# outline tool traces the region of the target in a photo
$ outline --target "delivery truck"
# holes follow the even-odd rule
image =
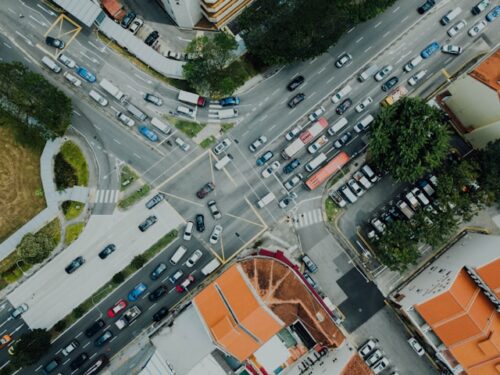
[[[122,317],[115,322],[116,327],[120,330],[121,330],[129,325],[141,314],[141,309],[137,306],[133,306],[127,310],[122,316]]]
[[[204,107],[206,104],[206,98],[203,97],[196,94],[181,90],[180,90],[178,95],[178,99],[179,101],[195,105],[200,107]]]
[[[127,96],[114,85],[109,81],[105,79],[102,79],[99,84],[103,90],[104,90],[113,97],[121,102],[125,102],[127,100]]]
[[[218,118],[221,119],[226,119],[233,118],[238,116],[238,110],[233,108],[229,108],[231,109],[227,109],[219,110],[218,113]]]

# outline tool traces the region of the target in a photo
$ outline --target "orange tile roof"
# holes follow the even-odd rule
[[[481,63],[470,75],[479,81],[496,91],[500,94],[500,48],[497,51]]]
[[[500,315],[496,311],[493,305],[469,276],[465,270],[461,268],[453,284],[448,290],[437,296],[415,306],[416,309],[437,335],[455,358],[470,375],[500,375],[500,320]],[[485,279],[492,277],[497,284],[500,273],[500,263],[496,260],[476,270],[481,275],[486,275]]]
[[[500,279],[499,275],[500,263],[500,257],[494,261],[484,266],[478,268],[476,271],[483,280],[496,295],[500,299]]]
[[[354,354],[347,364],[346,365],[340,374],[341,375],[370,375],[373,373],[363,360],[358,354]]]

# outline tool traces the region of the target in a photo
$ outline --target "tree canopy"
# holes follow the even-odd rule
[[[479,181],[480,185],[491,194],[494,201],[500,206],[500,140],[497,140],[489,143],[484,149],[479,152],[479,159],[482,171]]]
[[[429,106],[420,98],[404,98],[391,106],[383,108],[379,113],[373,123],[369,146],[369,158],[379,169],[387,171],[398,181],[413,182],[441,165],[449,150],[449,135],[446,124],[443,119],[443,115],[440,110]]]
[[[334,0],[257,0],[244,11],[238,20],[248,50],[268,65],[285,64],[310,59],[323,53],[338,40],[341,35],[351,27],[376,15],[395,2],[395,0],[368,0],[356,1]]]
[[[42,358],[42,357],[50,348],[51,343],[50,339],[51,339],[50,333],[43,329],[34,329],[23,334],[18,341],[16,341],[14,350],[13,363],[17,366],[28,366],[33,364]]]
[[[238,47],[234,37],[224,32],[220,32],[213,37],[202,36],[197,38],[190,42],[186,49],[187,53],[198,57],[189,61],[184,65],[183,70],[184,76],[190,85],[200,94],[216,98],[226,96],[231,94],[240,86],[245,82],[246,76],[242,72],[235,69],[231,69],[231,62],[234,58],[233,51]]]

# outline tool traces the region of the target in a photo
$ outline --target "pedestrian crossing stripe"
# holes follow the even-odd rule
[[[314,210],[296,214],[292,218],[294,227],[298,229],[306,227],[323,221],[323,217],[322,212],[320,208]]]
[[[119,190],[101,189],[102,190],[97,190],[94,202],[97,203],[115,203],[118,201],[119,195]]]

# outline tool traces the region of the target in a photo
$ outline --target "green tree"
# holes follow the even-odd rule
[[[113,275],[112,280],[112,282],[116,284],[121,284],[125,279],[125,277],[122,271],[119,272]]]
[[[234,57],[233,51],[238,47],[234,37],[224,32],[220,32],[213,37],[202,36],[192,40],[186,49],[187,53],[192,54],[199,57],[189,61],[184,65],[183,70],[184,76],[190,85],[200,94],[216,98],[232,94],[237,88],[243,84],[245,80],[245,76],[238,70],[229,69],[229,64]]]
[[[449,134],[446,125],[443,120],[442,111],[429,106],[421,98],[404,98],[393,105],[382,109],[373,123],[369,147],[369,158],[379,169],[388,171],[397,181],[413,182],[426,173],[431,171],[441,165],[449,150]]]
[[[21,335],[20,340],[16,341],[14,349],[14,354],[12,361],[15,366],[28,366],[33,364],[42,358],[43,355],[50,349],[51,343],[50,339],[51,339],[50,333],[43,329],[34,329]]]
[[[21,259],[28,263],[33,264],[39,263],[48,257],[50,253],[55,247],[57,244],[54,239],[50,234],[40,231],[34,234],[30,233],[26,234],[21,241],[17,248],[18,253]]]
[[[137,270],[143,267],[143,266],[147,260],[145,256],[141,254],[140,254],[136,256],[135,256],[132,261],[131,263],[133,267]]]
[[[491,194],[494,201],[500,206],[500,140],[498,140],[489,143],[484,149],[479,152],[479,160],[481,171],[479,179],[479,183],[484,190]]]
[[[59,320],[54,326],[54,330],[59,333],[64,331],[66,329],[67,325],[67,321],[63,319]]]

